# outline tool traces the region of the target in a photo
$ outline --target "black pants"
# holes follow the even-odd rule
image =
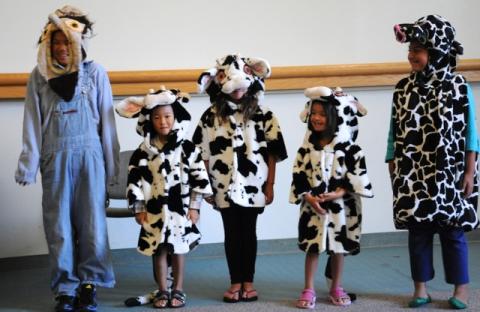
[[[257,247],[256,225],[258,214],[262,212],[263,208],[258,208],[242,207],[235,205],[231,205],[230,208],[226,208],[220,209],[223,221],[225,241],[224,243],[226,256],[230,274],[231,284],[247,282],[253,282],[254,278]]]

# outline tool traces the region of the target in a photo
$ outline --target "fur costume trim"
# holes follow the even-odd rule
[[[91,35],[91,24],[86,17],[86,14],[79,9],[72,6],[66,5],[48,16],[49,20],[46,25],[39,40],[39,44],[37,57],[37,61],[40,74],[47,80],[78,71],[81,63],[83,59],[82,50],[86,51],[86,41]],[[52,34],[58,30],[62,31],[70,43],[69,50],[70,62],[64,67],[57,64],[53,59],[51,53],[51,44]],[[90,24],[85,24],[79,21],[79,17],[84,19]]]

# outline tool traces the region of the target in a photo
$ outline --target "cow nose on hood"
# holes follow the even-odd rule
[[[222,88],[222,92],[226,94],[229,94],[238,89],[248,89],[252,82],[253,81],[246,76],[247,75],[236,74],[226,78],[227,82],[223,84]]]
[[[397,41],[403,43],[406,41],[406,36],[405,32],[404,32],[399,24],[395,24],[397,25],[394,25],[394,30],[395,36]]]

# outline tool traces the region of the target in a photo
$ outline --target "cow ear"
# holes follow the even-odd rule
[[[133,118],[137,117],[140,112],[145,105],[144,102],[144,97],[129,97],[119,102],[115,105],[115,109],[118,114],[123,117],[129,118]]]
[[[207,89],[214,79],[217,72],[217,68],[212,68],[210,69],[205,71],[201,73],[197,81],[198,93],[204,93]]]
[[[252,57],[250,58],[245,58],[244,60],[246,64],[250,67],[255,75],[261,78],[267,78],[270,76],[271,72],[271,68],[269,64],[266,60],[259,58]]]

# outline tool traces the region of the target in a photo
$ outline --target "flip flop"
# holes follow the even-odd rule
[[[228,290],[224,293],[223,297],[223,301],[229,303],[236,303],[240,301],[240,289],[239,289],[235,291]]]
[[[258,294],[256,290],[254,289],[250,289],[252,290],[243,290],[241,295],[242,301],[249,302],[255,301],[258,300]]]

